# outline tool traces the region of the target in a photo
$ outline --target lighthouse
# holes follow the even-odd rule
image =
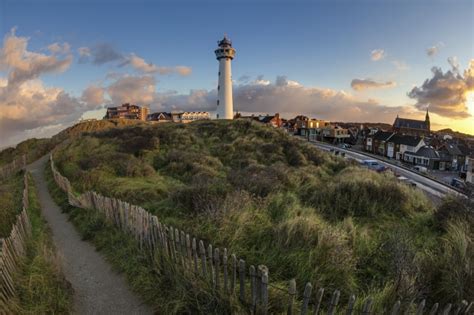
[[[232,47],[232,43],[224,34],[224,38],[218,42],[218,47],[215,51],[216,58],[219,62],[218,83],[218,94],[216,116],[217,119],[233,119],[233,99],[232,90],[231,67],[231,62],[235,55],[236,50]]]

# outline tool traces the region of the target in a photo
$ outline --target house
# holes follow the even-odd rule
[[[426,145],[423,138],[418,137],[409,135],[398,134],[394,134],[386,141],[387,145],[386,150],[386,156],[390,158],[394,158],[397,160],[403,160],[403,154],[406,152],[417,152],[421,147]]]
[[[321,134],[324,140],[333,143],[343,143],[345,139],[351,138],[349,133],[347,129],[337,126],[329,125],[322,128],[321,129]]]
[[[163,112],[156,112],[158,113],[149,114],[147,117],[147,121],[154,123],[172,122],[173,121],[172,118],[171,113]]]
[[[466,174],[466,182],[473,184],[474,184],[474,156],[472,157],[467,157],[465,162]]]
[[[249,119],[257,121],[261,123],[268,124],[274,127],[275,127],[279,128],[283,126],[283,119],[279,117],[281,116],[277,113],[273,115],[261,115],[255,116],[257,115],[246,116],[242,116],[238,111],[234,117],[234,119]]]
[[[450,165],[453,170],[461,170],[463,166],[465,163],[466,156],[457,145],[453,143],[448,142],[446,143],[445,143],[439,147],[438,151],[442,152],[448,157],[450,161]]]
[[[403,156],[403,160],[407,163],[423,166],[429,169],[436,170],[446,170],[450,165],[449,161],[449,157],[443,154],[441,154],[431,146],[423,146],[415,152],[405,152]]]
[[[131,104],[129,103],[125,103],[120,106],[116,107],[108,107],[104,119],[133,119],[145,121],[147,118],[149,112],[149,108]]]
[[[188,123],[193,121],[202,120],[208,120],[210,119],[210,115],[209,112],[184,112],[182,113],[181,114],[180,119],[182,123]]]
[[[366,139],[365,146],[365,150],[372,153],[382,155],[386,155],[387,149],[387,142],[394,134],[393,132],[383,131],[379,131],[372,135],[368,135]]]
[[[428,110],[426,112],[425,120],[417,120],[411,119],[401,118],[397,116],[392,127],[392,131],[399,133],[421,137],[430,135],[430,120]]]

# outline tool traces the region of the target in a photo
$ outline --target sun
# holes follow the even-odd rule
[[[474,90],[471,90],[466,92],[466,100],[467,108],[469,113],[474,116]]]

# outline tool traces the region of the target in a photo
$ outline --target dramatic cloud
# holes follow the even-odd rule
[[[374,100],[359,100],[350,94],[343,91],[314,87],[306,87],[295,81],[289,80],[284,76],[278,76],[274,81],[264,80],[262,75],[254,80],[234,86],[234,109],[242,112],[265,113],[273,113],[277,112],[288,117],[304,114],[309,116],[338,121],[380,121],[391,122],[397,114],[408,116],[421,116],[420,112],[409,107],[396,107],[384,106]],[[177,109],[184,110],[199,110],[214,111],[216,107],[217,92],[215,89],[210,91],[204,90],[193,90],[188,94],[179,94],[173,91],[162,93],[148,94],[154,99],[150,102],[152,111],[171,110]],[[142,88],[147,86],[148,82],[143,82]],[[119,102],[117,96],[115,102]]]
[[[419,109],[424,109],[429,106],[430,111],[438,114],[438,115],[456,119],[462,119],[470,116],[467,105],[467,97],[468,91],[474,91],[474,58],[470,62],[469,67],[465,70],[463,74],[459,73],[459,65],[456,58],[450,58],[448,61],[453,68],[445,73],[439,67],[432,67],[433,78],[425,80],[422,86],[413,88],[408,94],[408,96],[418,101],[415,106]]]
[[[0,50],[0,71],[8,71],[8,83],[10,86],[37,78],[42,74],[51,73],[58,73],[63,72],[68,69],[72,61],[72,55],[68,55],[64,59],[60,59],[55,55],[49,55],[28,51],[27,48],[28,38],[22,37],[16,37],[14,28],[10,33],[5,36],[3,46]]]
[[[46,126],[56,126],[68,124],[78,119],[84,111],[95,108],[96,105],[89,105],[70,95],[60,88],[45,86],[39,78],[43,74],[63,72],[68,69],[72,61],[72,56],[68,55],[62,59],[58,58],[57,54],[68,54],[70,47],[66,44],[53,44],[48,47],[53,56],[27,50],[28,38],[16,36],[14,30],[4,37],[3,45],[0,49],[0,70],[5,73],[6,77],[0,77],[0,135],[0,146],[11,144],[31,136],[45,136],[42,131],[47,133],[53,129]]]
[[[141,105],[147,105],[153,103],[155,99],[155,89],[156,82],[154,77],[149,75],[136,76],[132,75],[124,75],[120,77],[107,88],[107,91],[111,99],[114,104],[131,103]]]
[[[433,57],[438,54],[439,50],[445,45],[441,42],[440,42],[435,45],[427,48],[426,50],[426,54],[431,57]]]
[[[351,82],[351,86],[354,90],[359,91],[367,89],[391,88],[396,86],[396,83],[392,81],[383,82],[379,82],[369,79],[353,79]]]
[[[384,50],[382,49],[371,50],[371,57],[372,61],[377,61],[381,60],[386,57],[384,56],[386,55]]]
[[[104,104],[105,102],[104,96],[105,92],[103,88],[96,86],[90,86],[84,90],[82,94],[81,100],[90,106],[97,106],[97,107]]]

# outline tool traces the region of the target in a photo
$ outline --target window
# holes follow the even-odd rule
[[[220,76],[221,72],[219,70],[218,75],[219,76]]]
[[[217,100],[217,105],[219,105],[219,100]]]
[[[217,120],[219,118],[219,114],[217,114]]]
[[[218,85],[218,90],[220,90],[220,85]]]

